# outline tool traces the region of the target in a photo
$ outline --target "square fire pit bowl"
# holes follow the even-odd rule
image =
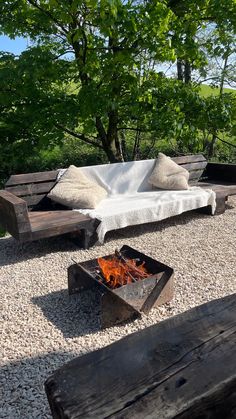
[[[101,310],[101,327],[104,328],[128,321],[134,320],[136,318],[141,317],[142,312],[147,314],[153,306],[158,306],[170,301],[173,297],[173,286],[174,270],[170,267],[130,247],[125,245],[117,252],[101,257],[104,259],[110,259],[115,257],[118,253],[123,260],[137,260],[140,265],[144,263],[144,265],[148,273],[147,277],[119,287],[120,288],[111,289],[106,282],[101,280],[100,269],[97,258],[80,263],[76,263],[68,267],[68,286],[69,294],[78,293],[93,289],[100,294]]]

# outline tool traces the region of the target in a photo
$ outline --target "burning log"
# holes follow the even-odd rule
[[[114,280],[114,277],[110,278],[112,272],[108,270],[109,274],[107,279],[105,279],[97,259],[93,259],[72,265],[68,269],[68,284],[69,294],[73,294],[83,292],[87,290],[93,289],[100,294],[101,302],[101,322],[102,328],[109,327],[122,322],[140,317],[141,312],[148,313],[153,306],[160,305],[171,300],[173,296],[173,269],[128,246],[123,246],[120,250],[99,259],[107,265],[110,263],[114,265],[114,259],[123,276],[123,283],[120,277]],[[128,273],[129,271],[136,281],[133,281]],[[127,263],[129,268],[127,271]]]
[[[106,283],[110,288],[114,289],[120,287],[129,283],[136,282],[143,279],[148,277],[149,274],[144,266],[144,262],[138,266],[137,263],[137,259],[126,259],[116,248],[115,253],[112,257],[108,258],[98,258],[97,262],[98,262],[102,276],[104,277]]]

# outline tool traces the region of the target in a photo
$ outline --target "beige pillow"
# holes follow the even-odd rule
[[[107,191],[97,183],[90,179],[83,173],[82,169],[78,168],[73,165],[71,165],[47,196],[54,201],[61,204],[69,207],[73,209],[94,208],[99,204],[99,202],[107,196]]]
[[[154,186],[161,189],[174,190],[185,190],[189,188],[188,183],[189,176],[189,172],[185,169],[177,164],[169,157],[168,157],[162,153],[159,153],[156,162],[155,166],[151,175],[148,182]]]

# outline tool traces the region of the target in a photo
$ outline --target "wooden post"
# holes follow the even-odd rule
[[[133,419],[155,418],[170,419],[235,419],[236,415],[236,294],[234,294],[202,305],[150,327],[130,335],[104,348],[79,357],[64,365],[48,378],[45,387],[52,413],[54,419],[100,418]]]

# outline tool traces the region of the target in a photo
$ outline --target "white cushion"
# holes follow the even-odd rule
[[[155,166],[151,175],[148,181],[149,183],[158,188],[168,190],[184,190],[189,189],[188,182],[189,176],[189,172],[185,169],[177,164],[169,157],[168,157],[162,153],[159,153],[156,162]]]
[[[74,209],[91,208],[95,208],[100,202],[103,199],[107,196],[107,191],[97,183],[87,177],[83,172],[83,170],[72,165],[71,165],[47,196],[51,199],[56,202]]]

